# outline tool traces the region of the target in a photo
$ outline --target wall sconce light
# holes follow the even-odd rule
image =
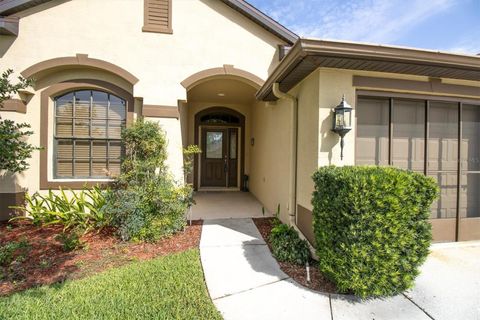
[[[332,110],[333,114],[333,126],[332,131],[338,134],[341,138],[340,142],[341,152],[341,160],[343,160],[344,137],[352,128],[351,126],[352,118],[351,116],[352,108],[345,100],[345,96],[343,95],[341,103]]]

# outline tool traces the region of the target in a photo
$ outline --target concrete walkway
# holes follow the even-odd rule
[[[385,299],[375,299],[367,301],[360,301],[351,296],[323,294],[309,290],[297,284],[281,271],[251,219],[219,219],[205,221],[202,232],[200,247],[201,257],[207,285],[212,300],[225,319],[273,319],[277,320],[282,319],[356,319],[404,319],[408,320],[423,319],[466,319],[480,320],[480,292],[474,290],[480,289],[480,258],[480,245],[476,250],[476,256],[470,256],[469,261],[477,259],[466,267],[467,271],[460,269],[451,270],[437,263],[434,257],[425,263],[423,275],[419,277],[416,288],[407,294]],[[434,279],[439,269],[444,277],[451,273],[460,274],[456,280],[467,281],[466,286],[448,282],[444,288],[443,278]],[[461,290],[466,291],[455,298]],[[458,253],[455,257],[461,259],[467,257],[460,257]],[[468,283],[475,284],[468,288]]]

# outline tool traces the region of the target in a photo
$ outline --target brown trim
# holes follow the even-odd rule
[[[173,106],[151,105],[143,105],[142,112],[142,116],[147,117],[171,118],[174,118],[179,119],[180,115],[179,113],[178,106]]]
[[[17,36],[18,36],[19,26],[19,19],[15,17],[0,17],[0,35]]]
[[[11,206],[23,206],[25,197],[25,191],[20,192],[4,193],[0,193],[0,221],[6,221],[19,214],[16,210],[8,208]]]
[[[75,189],[80,189],[85,186],[88,187],[105,184],[107,183],[103,181],[87,181],[83,180],[63,182],[57,181],[48,181],[49,156],[48,152],[49,132],[49,125],[52,121],[49,117],[49,109],[51,98],[73,90],[84,89],[101,90],[119,96],[127,102],[127,126],[133,122],[134,104],[134,99],[132,94],[117,86],[100,80],[82,79],[78,79],[55,84],[42,91],[41,96],[40,143],[43,149],[40,154],[40,189],[43,190],[54,188],[63,187]]]
[[[313,212],[310,210],[302,206],[297,204],[297,226],[304,236],[305,236],[312,246],[314,246],[315,242],[315,238],[313,224]]]
[[[240,169],[240,189],[243,190],[244,186],[244,181],[243,177],[245,173],[245,115],[235,110],[225,107],[211,107],[206,109],[202,110],[195,114],[194,131],[194,144],[198,146],[200,139],[198,130],[201,124],[200,118],[205,115],[211,113],[221,112],[233,115],[240,119],[240,124],[237,126],[241,128],[241,150]],[[197,190],[198,188],[199,176],[198,178],[199,165],[199,161],[200,155],[197,154],[194,159],[194,189]],[[229,126],[233,126],[230,123]]]
[[[409,93],[405,93],[390,91],[383,91],[369,90],[357,89],[356,92],[357,96],[362,96],[383,97],[388,98],[392,97],[397,98],[411,99],[420,100],[441,101],[448,102],[461,102],[469,104],[480,104],[480,99],[473,99],[454,96],[447,96],[433,95],[423,94]]]
[[[133,85],[140,81],[133,74],[118,66],[109,62],[99,59],[89,58],[87,54],[78,54],[74,57],[61,57],[43,61],[33,65],[21,72],[21,75],[26,78],[34,78],[38,79],[55,69],[70,67],[86,67],[104,70],[114,74],[120,77]]]
[[[172,0],[167,0],[168,2],[167,7],[168,5],[167,11],[168,9],[167,23],[167,27],[160,25],[162,24],[149,23],[149,1],[153,1],[151,0],[144,0],[144,26],[142,27],[142,31],[145,32],[162,33],[169,34],[173,34],[172,23]]]
[[[236,68],[232,65],[223,65],[223,67],[213,68],[204,70],[196,73],[188,77],[180,83],[181,85],[188,90],[192,89],[193,87],[210,78],[214,77],[225,76],[229,76],[237,78],[242,81],[258,89],[263,85],[264,81],[257,76],[247,71],[240,69]]]
[[[277,100],[272,91],[273,83],[278,82],[282,91],[287,92],[309,75],[313,71],[320,67],[337,69],[360,70],[426,76],[436,78],[447,78],[480,81],[480,56],[464,55],[441,52],[380,45],[370,45],[358,43],[307,39],[299,39],[286,56],[274,70],[256,95],[258,100],[270,101]]]
[[[353,86],[358,87],[393,90],[417,91],[427,92],[437,94],[445,94],[461,96],[478,96],[480,99],[480,85],[477,87],[442,83],[440,79],[432,79],[428,82],[424,81],[419,81],[400,79],[383,78],[360,76],[353,76]]]
[[[16,112],[25,114],[27,110],[26,107],[26,102],[22,100],[18,99],[9,99],[4,101],[0,107],[0,111],[5,111]]]

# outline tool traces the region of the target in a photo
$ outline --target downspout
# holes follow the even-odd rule
[[[279,99],[283,99],[291,101],[292,105],[292,119],[291,126],[292,128],[291,145],[290,174],[289,197],[289,222],[291,226],[296,226],[296,212],[297,190],[297,157],[298,149],[297,145],[298,135],[298,99],[290,94],[283,92],[279,88],[279,83],[274,83],[273,86],[272,91],[275,97]]]

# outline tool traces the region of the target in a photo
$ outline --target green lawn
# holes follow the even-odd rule
[[[70,281],[60,284],[35,288],[6,297],[0,298],[0,319],[158,319],[221,319],[220,315],[216,310],[208,295],[204,282],[198,248],[181,253],[146,261],[132,263],[126,266],[110,270],[85,279]]]

